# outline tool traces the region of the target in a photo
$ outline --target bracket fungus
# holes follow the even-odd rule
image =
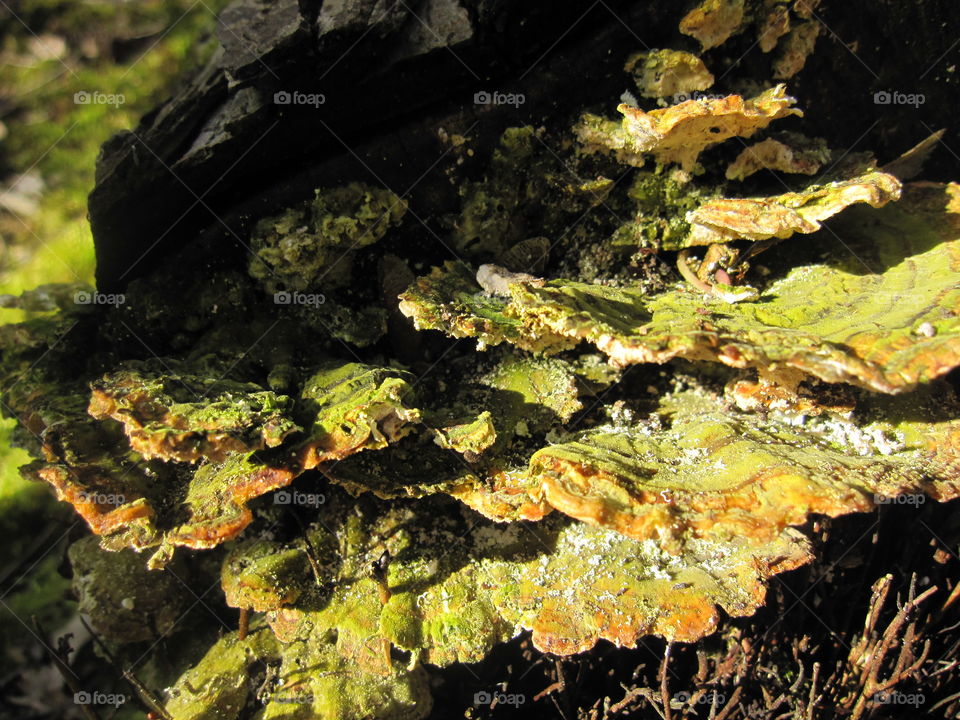
[[[665,49],[637,53],[628,59],[624,70],[634,75],[638,87],[643,97],[665,98],[679,94],[684,95],[708,89],[714,82],[714,77],[699,57],[687,52]]]
[[[644,154],[652,154],[660,163],[678,163],[684,171],[692,171],[702,150],[733,137],[751,137],[774,120],[793,115],[802,116],[802,112],[792,106],[796,100],[785,94],[786,86],[781,84],[773,87],[749,100],[737,94],[701,100],[695,99],[648,112],[625,104],[618,105],[618,111],[624,116],[620,125],[591,115],[586,115],[576,129],[579,138],[588,152],[612,150],[621,162],[642,167],[645,161]]]
[[[728,167],[725,174],[728,180],[742,180],[751,175],[764,169],[796,174],[815,175],[830,158],[830,154],[823,140],[810,140],[794,133],[784,133],[778,138],[769,138],[746,147]]]
[[[164,702],[172,718],[424,718],[432,705],[427,666],[480,661],[497,645],[528,631],[538,649],[563,656],[588,650],[601,640],[632,647],[648,634],[690,643],[715,631],[723,616],[745,617],[764,604],[769,577],[810,563],[816,549],[805,528],[813,517],[867,512],[887,498],[917,492],[943,502],[960,496],[960,406],[945,376],[960,363],[960,184],[903,181],[871,164],[809,185],[766,186],[761,168],[791,174],[802,184],[831,160],[826,144],[792,133],[765,136],[742,152],[703,159],[704,151],[725,140],[762,135],[774,120],[804,117],[783,84],[769,84],[752,99],[735,93],[648,110],[621,104],[619,123],[588,114],[559,128],[508,127],[469,176],[452,157],[443,172],[460,182],[452,212],[418,224],[412,200],[360,182],[320,187],[309,199],[246,224],[251,254],[232,257],[215,242],[181,250],[197,264],[184,278],[177,255],[130,285],[131,306],[125,313],[63,301],[75,289],[46,287],[2,302],[37,314],[21,324],[0,326],[3,413],[18,420],[17,438],[37,459],[22,470],[72,505],[100,541],[82,540],[70,551],[82,604],[116,644],[150,639],[131,627],[145,615],[162,632],[181,601],[159,608],[132,585],[165,575],[152,571],[205,557],[197,570],[251,621],[181,658]],[[764,52],[782,47],[776,78],[799,72],[815,38],[810,3],[764,3],[760,29]],[[649,98],[709,88],[714,79],[697,55],[660,49],[630,57],[627,66]],[[684,17],[678,29],[712,49],[753,20],[740,0],[705,0]],[[290,291],[323,298],[324,314],[277,297]],[[728,181],[749,179],[759,197],[731,197]],[[122,574],[114,589],[98,575],[113,557]],[[777,244],[776,260],[754,273],[760,252]],[[143,334],[158,353],[145,361]]]
[[[686,220],[691,224],[691,232],[685,244],[689,246],[708,245],[742,239],[757,241],[773,238],[785,239],[796,232],[808,234],[819,230],[822,222],[855,203],[866,203],[876,208],[900,198],[901,184],[897,178],[887,173],[873,172],[860,177],[809,188],[801,192],[791,192],[767,198],[743,199],[720,198],[707,201],[689,213]]]
[[[721,45],[741,28],[745,16],[746,4],[744,0],[703,0],[683,17],[678,26],[681,32],[697,39],[705,50]]]
[[[506,342],[527,350],[556,354],[588,341],[619,366],[641,363],[662,363],[676,357],[718,361],[735,368],[756,368],[774,374],[795,370],[831,383],[849,383],[883,393],[905,392],[946,373],[960,361],[958,291],[953,280],[960,267],[960,217],[956,209],[960,185],[908,187],[906,200],[868,215],[858,214],[843,229],[843,239],[827,261],[798,266],[772,284],[753,302],[722,306],[681,286],[651,297],[642,290],[555,279],[538,288],[522,281],[509,286],[511,298],[487,298],[467,273],[455,265],[436,269],[402,296],[401,308],[421,329],[441,329],[455,337],[476,337],[482,347]],[[888,175],[890,186],[899,191],[899,183]],[[916,331],[929,323],[930,332]]]
[[[132,369],[109,374],[93,383],[89,414],[100,421],[109,418],[121,422],[132,449],[145,458],[193,462],[205,459],[220,463],[233,453],[250,452],[280,445],[287,436],[300,429],[288,416],[293,402],[287,396],[278,396],[257,386],[188,375],[145,374]]]

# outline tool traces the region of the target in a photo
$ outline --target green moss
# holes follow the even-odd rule
[[[356,183],[339,188],[318,189],[311,205],[288,210],[280,215],[261,220],[254,228],[251,241],[254,254],[249,267],[250,275],[262,282],[270,293],[339,287],[349,283],[351,263],[355,251],[381,240],[389,229],[401,221],[407,209],[406,201],[389,191]]]
[[[34,216],[4,221],[9,244],[19,249],[0,273],[0,293],[17,293],[44,282],[91,282],[94,268],[93,245],[86,214],[86,196],[92,188],[95,162],[100,147],[113,133],[136,126],[139,117],[174,89],[178,77],[188,68],[202,64],[216,47],[204,37],[215,26],[215,13],[227,3],[223,0],[197,5],[182,1],[137,3],[123,6],[63,2],[55,0],[31,0],[19,4],[16,12],[32,32],[11,17],[6,20],[4,53],[25,53],[36,34],[47,32],[66,38],[68,53],[62,62],[55,58],[3,63],[0,72],[0,89],[14,101],[13,121],[6,121],[9,133],[3,144],[4,161],[15,170],[38,172],[46,187]],[[91,41],[90,28],[100,26],[111,32],[137,34],[143,26],[166,33],[144,53],[118,64],[105,55],[83,59],[80,46]],[[74,103],[74,94],[83,91],[124,96],[123,104]],[[24,317],[18,311],[6,311],[1,319],[9,323]]]
[[[653,249],[674,250],[679,248],[690,233],[690,225],[686,218],[687,213],[695,209],[711,192],[702,186],[695,186],[664,172],[642,171],[637,174],[628,192],[628,196],[633,205],[634,218],[620,226],[614,233],[611,240],[615,246],[621,245],[631,249]]]

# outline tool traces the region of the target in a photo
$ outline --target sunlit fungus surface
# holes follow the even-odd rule
[[[804,123],[804,97],[788,86],[815,47],[817,25],[802,4],[707,1],[675,13],[673,48],[635,50],[618,59],[623,84],[641,96],[580,106],[545,123],[503,123],[484,145],[470,126],[443,120],[444,159],[433,171],[452,189],[453,211],[438,213],[360,172],[311,183],[309,197],[247,203],[237,237],[189,238],[160,263],[125,281],[121,303],[72,301],[92,288],[45,286],[2,302],[31,311],[23,323],[0,326],[3,414],[17,421],[16,439],[34,458],[22,471],[71,505],[91,532],[68,552],[81,608],[112,648],[173,634],[180,612],[194,602],[170,573],[197,578],[224,617],[244,617],[239,625],[171,648],[167,686],[158,697],[173,720],[424,718],[432,704],[427,667],[480,662],[499,644],[528,632],[536,649],[563,656],[588,651],[601,641],[632,647],[649,635],[690,643],[712,634],[724,618],[749,616],[764,604],[770,578],[812,561],[811,518],[866,512],[907,493],[943,502],[960,496],[960,404],[946,376],[960,361],[960,184],[916,181],[863,155],[845,159]],[[714,87],[717,55],[703,53],[746,31],[759,37],[769,72]],[[324,113],[344,112],[331,90]]]

